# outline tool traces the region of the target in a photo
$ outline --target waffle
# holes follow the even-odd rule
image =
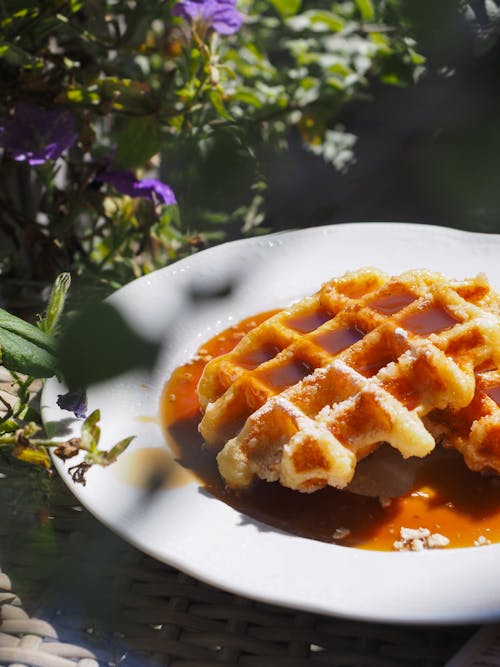
[[[473,400],[469,405],[461,409],[450,409],[432,411],[425,419],[426,425],[437,441],[441,442],[446,447],[456,448],[463,456],[466,464],[472,471],[500,473],[500,370],[494,370],[476,373],[476,388]]]
[[[388,442],[405,457],[427,455],[434,447],[439,414],[456,415],[476,399],[476,372],[485,365],[497,368],[500,355],[499,297],[491,290],[484,276],[459,282],[446,279],[443,275],[426,271],[411,271],[392,278],[375,269],[363,269],[329,281],[314,295],[275,315],[251,331],[231,352],[209,362],[197,388],[204,415],[199,428],[208,446],[219,451],[219,470],[230,487],[248,487],[255,475],[307,493],[328,484],[343,489],[351,480],[358,460],[370,454],[382,442]]]

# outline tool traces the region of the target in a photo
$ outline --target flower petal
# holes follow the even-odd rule
[[[151,199],[155,198],[159,200],[159,202],[168,205],[173,205],[177,203],[175,195],[172,189],[166,184],[156,179],[143,179],[136,182],[135,189],[137,193],[136,196],[146,196]]]
[[[204,29],[211,28],[221,34],[234,34],[240,29],[243,22],[243,16],[236,8],[236,0],[181,0],[174,7],[172,11],[173,15],[181,17],[193,23],[201,24]]]
[[[8,120],[0,133],[0,143],[15,161],[26,161],[32,165],[42,164],[49,160],[55,160],[76,141],[77,137],[75,118],[69,110],[61,108],[48,109],[25,103],[19,103],[16,108],[13,117]]]
[[[87,399],[85,389],[80,389],[73,391],[68,391],[66,394],[58,395],[56,403],[61,409],[73,412],[76,417],[82,419],[86,417],[87,407]]]
[[[168,205],[177,204],[175,195],[171,187],[167,184],[159,180],[151,178],[139,179],[130,171],[105,169],[99,173],[97,180],[110,184],[114,188],[121,193],[133,197],[140,197]]]

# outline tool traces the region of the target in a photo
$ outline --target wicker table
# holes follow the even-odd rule
[[[94,667],[107,665],[193,667],[231,665],[304,667],[316,664],[353,667],[442,666],[473,631],[474,627],[411,627],[348,621],[261,604],[215,589],[144,555],[117,537],[79,506],[57,476],[48,479],[22,465],[0,464],[0,502],[3,510],[0,525],[0,605],[2,617],[0,632],[0,664],[13,666],[32,665],[43,667]]]

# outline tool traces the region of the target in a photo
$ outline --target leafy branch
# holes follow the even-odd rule
[[[86,471],[93,465],[106,466],[114,462],[133,440],[134,435],[121,440],[108,450],[100,449],[99,410],[94,410],[82,423],[80,436],[60,442],[46,436],[40,423],[40,418],[32,404],[33,385],[54,374],[61,375],[61,369],[58,360],[58,344],[64,329],[64,309],[70,284],[70,276],[65,272],[56,279],[46,311],[35,326],[0,308],[0,362],[9,374],[16,391],[16,400],[12,403],[0,395],[0,448],[9,451],[15,458],[47,469],[51,467],[48,450],[52,449],[55,455],[65,461],[83,453],[85,458],[69,470],[74,480],[84,484]]]

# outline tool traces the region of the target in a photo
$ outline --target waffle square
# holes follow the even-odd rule
[[[204,414],[199,428],[208,446],[218,451],[219,470],[230,487],[247,487],[255,476],[309,493],[328,484],[342,489],[351,481],[357,462],[386,441],[405,457],[424,456],[434,449],[436,434],[466,455],[467,446],[458,438],[452,419],[477,401],[478,390],[487,381],[479,375],[481,368],[500,368],[500,301],[483,276],[456,282],[438,273],[416,269],[393,277],[369,267],[326,282],[318,292],[263,322],[242,339],[232,352],[208,362],[197,389]],[[482,417],[498,419],[494,407]],[[482,430],[475,422],[469,428]]]

